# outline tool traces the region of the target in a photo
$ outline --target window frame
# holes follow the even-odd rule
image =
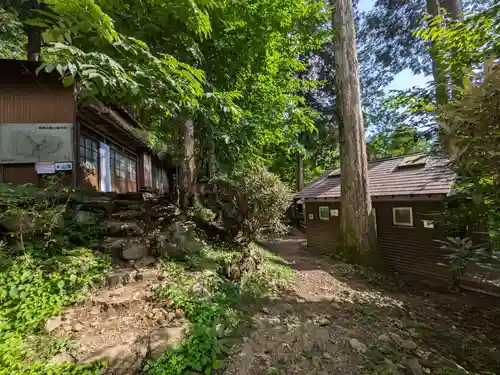
[[[405,207],[393,207],[392,209],[393,219],[392,217],[393,226],[404,227],[414,227],[413,208],[408,206],[403,206]],[[396,212],[399,210],[409,210],[410,212],[410,223],[398,223],[396,220]]]
[[[99,159],[98,142],[94,139],[87,136],[83,134],[79,134],[79,165],[84,168],[90,170],[98,170],[99,166]]]
[[[330,207],[328,206],[319,206],[318,209],[318,216],[319,220],[327,221],[330,220]],[[326,209],[327,216],[326,218],[321,216],[322,209]]]

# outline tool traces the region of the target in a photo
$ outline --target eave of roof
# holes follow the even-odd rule
[[[369,163],[369,179],[371,196],[375,199],[393,199],[390,197],[420,197],[427,200],[429,196],[436,196],[441,197],[450,193],[455,179],[455,172],[449,168],[447,159],[437,156],[430,155],[425,167],[397,169],[398,164],[408,155],[375,160]],[[295,199],[340,199],[340,176],[332,175],[332,171],[327,171],[314,182],[295,195]]]

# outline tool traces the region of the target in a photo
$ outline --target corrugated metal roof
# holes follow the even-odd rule
[[[436,156],[428,156],[425,164],[408,165],[404,160],[409,160],[408,156],[403,156],[371,162],[368,165],[371,197],[422,195],[449,194],[455,179],[455,172],[448,167],[448,160],[444,158]],[[295,195],[296,199],[307,198],[340,198],[340,185],[341,177],[330,171],[323,174],[320,178]],[[413,161],[416,155],[411,155]]]

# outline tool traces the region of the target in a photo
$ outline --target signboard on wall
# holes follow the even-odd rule
[[[103,192],[111,192],[111,178],[110,155],[110,146],[100,141],[99,153],[100,159],[100,171],[99,169],[100,179],[99,190]]]
[[[0,163],[8,164],[19,163],[73,162],[73,139],[72,134],[73,124],[69,123],[48,123],[46,124],[0,124]]]
[[[37,174],[54,174],[56,170],[55,168],[55,164],[53,163],[37,163],[36,166],[36,170]]]

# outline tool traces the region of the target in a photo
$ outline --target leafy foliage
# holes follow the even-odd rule
[[[64,227],[67,196],[67,191],[58,191],[50,184],[46,189],[40,190],[27,186],[13,187],[4,185],[0,185],[0,203],[5,206],[0,221],[5,227],[16,228],[14,232],[5,233],[6,239],[0,247],[0,330],[2,334],[0,338],[0,374],[50,374],[97,375],[104,366],[98,363],[86,366],[77,366],[69,363],[59,366],[46,366],[48,356],[55,354],[50,341],[47,337],[47,345],[37,347],[31,340],[34,334],[40,335],[41,326],[46,319],[59,313],[63,307],[78,300],[86,294],[91,286],[97,282],[110,261],[86,248],[74,246],[72,239],[80,243],[82,239],[70,231],[90,229],[77,224]],[[12,218],[18,219],[12,226]],[[83,240],[92,240],[87,235]]]
[[[277,258],[264,250],[252,245],[264,258],[264,266],[259,270],[247,275],[238,283],[233,283],[210,270],[224,266],[238,258],[239,252],[229,251],[223,248],[205,247],[187,263],[196,267],[193,273],[185,265],[171,262],[164,263],[167,279],[172,281],[156,291],[160,298],[166,298],[171,307],[183,310],[191,325],[187,339],[177,348],[166,352],[164,356],[158,360],[147,364],[143,371],[149,375],[164,374],[184,374],[190,371],[212,374],[221,364],[220,359],[229,347],[228,337],[242,324],[247,313],[246,306],[249,306],[251,301],[273,293],[279,288],[287,285],[293,280],[294,274],[292,270],[276,264]],[[202,287],[205,291],[203,299],[193,291]],[[206,269],[201,272],[197,269]]]
[[[471,238],[458,238],[448,237],[446,241],[434,240],[442,244],[441,248],[447,255],[445,257],[454,274],[455,281],[457,281],[465,271],[466,267],[470,262],[480,263],[488,258],[488,253],[486,249],[478,246],[473,246]]]
[[[216,212],[220,213],[224,228],[231,234],[231,238],[235,239],[239,235],[246,241],[252,240],[265,225],[269,225],[270,229],[278,232],[284,230],[281,222],[282,216],[291,203],[291,194],[287,187],[281,182],[277,176],[271,173],[262,165],[245,163],[238,166],[228,175],[216,177],[210,181],[209,185],[213,188],[213,196],[211,204]]]

